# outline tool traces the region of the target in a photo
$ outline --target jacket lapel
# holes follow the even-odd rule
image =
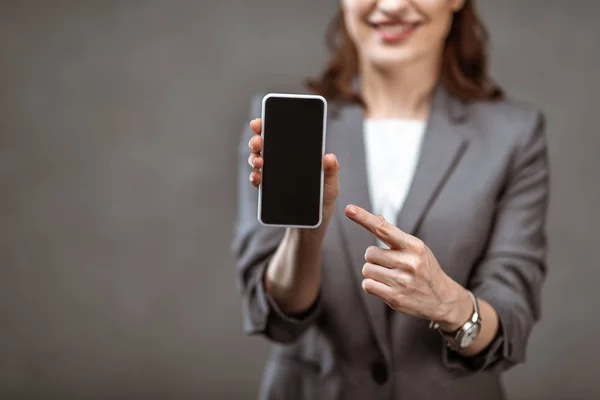
[[[345,253],[348,257],[348,263],[357,281],[355,288],[365,307],[368,318],[372,326],[377,343],[385,359],[390,363],[391,357],[389,340],[387,336],[386,317],[386,304],[376,297],[365,293],[362,289],[362,268],[365,262],[364,255],[366,248],[372,245],[376,245],[376,238],[368,231],[357,225],[344,215],[344,210],[347,205],[352,203],[368,210],[372,209],[367,183],[365,150],[363,138],[363,124],[364,112],[360,106],[347,106],[341,108],[339,116],[330,122],[331,146],[337,157],[340,164],[339,179],[340,191],[336,204],[337,220],[341,226]]]
[[[339,179],[340,191],[336,205],[336,213],[349,265],[357,281],[356,289],[364,305],[378,345],[385,359],[391,363],[391,352],[386,313],[387,305],[377,297],[367,294],[362,290],[361,283],[363,279],[362,268],[365,262],[364,255],[366,249],[371,245],[376,245],[376,238],[366,230],[353,222],[344,215],[346,205],[355,204],[368,210],[372,210],[367,182],[365,149],[363,137],[363,125],[364,113],[361,107],[352,105],[339,108],[338,115],[330,118],[328,138],[329,146],[338,158],[340,165]],[[466,140],[458,132],[454,125],[464,119],[464,106],[448,95],[439,85],[435,92],[429,119],[423,141],[421,153],[413,182],[403,208],[398,217],[397,224],[400,228],[411,234],[417,230],[431,204],[466,148]]]
[[[451,96],[439,85],[435,93],[429,119],[421,148],[421,152],[413,180],[405,202],[395,222],[400,229],[412,235],[416,234],[428,210],[462,156],[467,146],[467,139],[459,133],[460,125],[466,117],[466,110],[464,104]]]

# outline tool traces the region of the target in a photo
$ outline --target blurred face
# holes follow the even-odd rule
[[[357,48],[362,63],[370,64],[379,68],[388,69],[409,63],[425,57],[439,56],[443,50],[444,43],[450,29],[454,12],[459,11],[465,0],[341,0],[345,23],[349,34]]]

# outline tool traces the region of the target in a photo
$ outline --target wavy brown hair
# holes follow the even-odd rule
[[[462,9],[454,14],[451,28],[446,40],[444,49],[441,76],[441,81],[448,91],[455,96],[463,100],[493,100],[501,98],[503,94],[501,89],[488,75],[488,50],[489,35],[475,8],[474,0],[466,0]],[[323,96],[330,101],[335,101],[357,103],[364,106],[364,102],[359,93],[354,90],[353,81],[359,72],[358,52],[348,33],[344,20],[343,10],[340,8],[329,25],[326,36],[326,43],[332,55],[330,60],[320,76],[306,81],[306,85],[310,90]]]

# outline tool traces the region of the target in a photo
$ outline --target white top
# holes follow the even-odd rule
[[[365,119],[364,124],[364,138],[368,187],[372,208],[371,212],[376,215],[381,214],[389,222],[395,225],[398,214],[402,208],[413,180],[420,154],[422,141],[425,131],[425,121],[417,120],[393,119]],[[378,246],[385,248],[389,247],[377,239]]]

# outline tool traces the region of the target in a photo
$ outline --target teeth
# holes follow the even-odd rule
[[[377,28],[385,32],[392,34],[398,34],[402,33],[407,30],[411,27],[409,24],[396,24],[392,25],[381,25]]]

